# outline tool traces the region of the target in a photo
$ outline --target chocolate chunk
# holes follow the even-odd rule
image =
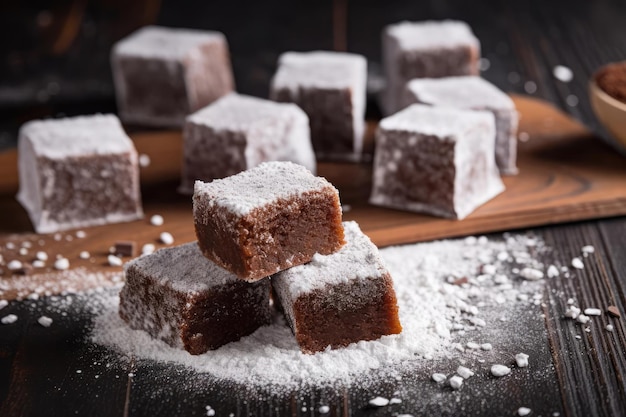
[[[343,347],[362,340],[373,340],[385,335],[400,333],[402,329],[398,316],[398,307],[391,277],[386,269],[375,245],[362,232],[356,222],[345,222],[346,245],[334,254],[326,255],[315,255],[310,263],[288,269],[272,276],[272,285],[289,324],[303,352],[308,353],[323,351],[329,346],[333,348]]]
[[[622,317],[621,316],[621,314],[617,307],[613,305],[612,305],[607,308],[607,313],[612,316],[618,318]]]
[[[136,152],[133,143],[124,131],[117,117],[109,114],[27,122],[20,130],[18,148],[18,161],[20,189],[17,198],[27,211],[37,233],[50,233],[73,228],[136,220],[143,216],[139,186],[139,172]]]
[[[182,348],[195,355],[211,350],[250,334],[261,326],[269,324],[271,315],[269,302],[270,286],[269,279],[248,284],[204,257],[195,241],[184,245],[166,248],[130,261],[124,266],[126,283],[120,293],[120,316],[134,329],[144,330],[153,337],[160,339],[172,346]]]
[[[443,217],[462,219],[478,207],[504,190],[504,186],[499,176],[494,157],[494,137],[495,133],[493,113],[413,104],[400,112],[381,121],[378,129],[373,174],[373,188],[369,203],[392,208],[426,213]]]
[[[315,253],[329,254],[339,249],[344,244],[338,190],[322,177],[316,177],[303,167],[289,162],[267,162],[234,176],[208,183],[196,181],[193,199],[193,208],[196,234],[203,254],[214,262],[245,280],[254,281],[284,269],[310,261]]]
[[[114,246],[114,254],[118,256],[133,257],[135,256],[135,250],[136,246],[135,242],[129,241],[117,241]]]
[[[316,163],[310,139],[308,116],[294,104],[285,104],[237,94],[231,94],[189,116],[186,120],[184,132],[184,159],[180,192],[192,194],[195,180],[209,181],[233,175],[267,161],[290,161],[300,164],[315,173]]]
[[[277,101],[295,103],[305,111],[310,120],[312,144],[317,156],[323,158],[358,159],[362,151],[365,124],[364,119],[366,95],[367,62],[363,56],[347,53],[316,51],[307,53],[288,52],[281,55],[276,73],[271,84],[270,97]]]

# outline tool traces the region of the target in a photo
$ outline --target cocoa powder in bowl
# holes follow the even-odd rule
[[[622,61],[622,62],[610,64],[603,67],[594,75],[595,81],[599,88],[612,97],[622,102],[626,103],[626,61]]]

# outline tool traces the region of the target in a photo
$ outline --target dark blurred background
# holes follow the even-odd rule
[[[274,72],[278,55],[287,50],[347,50],[365,55],[369,61],[371,88],[375,89],[380,78],[380,32],[385,25],[403,20],[460,19],[469,22],[482,44],[483,76],[506,91],[537,96],[552,102],[593,128],[598,128],[588,104],[586,88],[589,76],[600,66],[608,62],[626,59],[626,0],[525,1],[491,0],[481,1],[451,0],[411,1],[285,0],[210,2],[199,0],[95,0],[33,1],[3,0],[0,5],[0,150],[15,146],[18,126],[29,119],[101,112],[115,112],[114,92],[109,63],[109,53],[113,43],[140,27],[149,24],[223,31],[228,39],[238,92],[267,98],[270,78]],[[556,65],[564,65],[574,70],[575,78],[571,83],[554,82],[552,68]],[[370,100],[367,107],[370,115],[377,115],[376,100]]]

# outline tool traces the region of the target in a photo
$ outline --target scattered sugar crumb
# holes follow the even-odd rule
[[[8,315],[3,317],[0,321],[3,324],[10,324],[15,323],[18,319],[18,317],[14,314],[10,314]]]
[[[147,255],[153,253],[155,250],[156,249],[154,244],[149,243],[142,246],[142,255]]]
[[[69,269],[70,265],[69,260],[66,258],[60,257],[62,258],[57,259],[54,264],[54,268],[61,271]]]
[[[520,142],[528,142],[530,138],[530,134],[524,131],[520,131],[518,135],[518,138]]]
[[[330,412],[330,407],[327,405],[321,405],[318,409],[319,413],[322,414],[326,414]]]
[[[487,351],[491,351],[493,348],[492,344],[490,343],[484,343],[480,345],[481,349]]]
[[[377,407],[383,407],[388,405],[389,404],[389,400],[383,397],[381,397],[380,396],[372,399],[368,402],[370,406]]]
[[[160,215],[156,214],[156,215],[151,216],[150,221],[151,225],[156,226],[162,226],[164,223],[164,218]]]
[[[491,366],[491,374],[496,377],[502,377],[507,375],[510,374],[511,370],[509,367],[500,364],[496,364]]]
[[[76,238],[82,239],[86,237],[87,236],[86,232],[82,230],[78,230],[75,234]]]
[[[53,321],[50,317],[45,316],[41,316],[38,320],[38,322],[41,326],[46,327],[50,327]]]
[[[16,271],[21,269],[23,266],[22,262],[21,262],[18,260],[12,260],[7,264],[7,268],[12,271]]]
[[[467,379],[474,375],[474,372],[468,368],[463,366],[459,366],[456,371],[458,375],[462,377],[463,379]]]
[[[79,255],[80,259],[82,259],[86,260],[90,258],[90,253],[87,251],[81,251]]]
[[[434,373],[431,375],[431,379],[434,381],[438,383],[444,382],[445,381],[447,377],[445,374],[439,373]]]
[[[37,260],[42,261],[47,261],[48,259],[48,255],[46,252],[42,251],[38,251],[35,256]]]
[[[515,359],[517,366],[521,368],[528,367],[529,365],[528,358],[529,360],[529,355],[524,353],[519,353],[515,355]]]
[[[457,390],[460,389],[463,384],[463,378],[460,376],[456,375],[452,377],[448,381],[450,386],[453,390]]]
[[[590,320],[590,318],[584,314],[579,314],[577,318],[576,319],[579,323],[584,324],[588,323]]]
[[[151,158],[146,154],[140,154],[138,158],[138,160],[140,167],[144,168],[149,166],[151,162]]]
[[[466,345],[467,348],[472,349],[479,349],[480,347],[481,346],[477,343],[473,342],[467,342]]]
[[[571,262],[572,267],[576,268],[577,269],[584,269],[584,265],[582,261],[579,257],[574,257]]]
[[[479,59],[479,67],[481,72],[487,71],[490,68],[491,64],[490,60],[484,57]]]
[[[572,70],[568,67],[562,65],[558,65],[553,68],[553,76],[560,81],[566,83],[572,81],[574,75]]]
[[[600,309],[596,308],[587,308],[584,310],[584,314],[588,316],[599,316],[603,313],[602,312]]]
[[[521,407],[517,410],[517,414],[520,416],[526,416],[530,414],[531,413],[531,409],[526,407]]]
[[[575,300],[572,298],[568,298],[567,303],[569,305],[571,305],[575,303]]]
[[[614,330],[614,326],[610,324],[607,324],[605,328],[607,331],[612,332]]]
[[[389,400],[389,405],[399,404],[402,403],[402,399],[394,397]]]
[[[28,249],[26,248],[20,248],[18,252],[20,255],[24,256],[28,254]]]
[[[167,245],[170,245],[174,243],[174,237],[168,232],[163,232],[160,234],[160,238],[159,238],[161,242]]]
[[[6,305],[7,307],[9,303],[8,301],[4,299],[0,299],[0,309],[2,309],[6,307]]]
[[[109,254],[107,258],[109,266],[122,266],[123,264],[123,263],[122,259],[114,255]]]
[[[587,246],[582,247],[581,251],[584,253],[589,254],[596,252],[594,246],[590,245],[585,245]]]
[[[40,260],[36,260],[32,262],[32,266],[35,268],[41,268],[45,267],[45,262],[44,262]]]
[[[559,276],[559,272],[558,268],[554,265],[550,265],[547,270],[546,272],[548,277],[551,278],[553,278]]]
[[[544,276],[543,272],[537,269],[531,268],[523,268],[519,273],[521,277],[525,279],[525,280],[534,281],[542,279]]]

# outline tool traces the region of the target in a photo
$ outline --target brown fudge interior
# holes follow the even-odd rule
[[[367,291],[372,296],[355,301],[353,297],[347,296],[352,299],[347,302],[341,296],[354,292],[354,282],[337,285],[332,287],[332,293],[327,289],[313,291],[298,298],[293,307],[294,312],[296,332],[295,336],[303,352],[312,353],[323,351],[328,346],[335,348],[343,347],[362,340],[375,340],[384,335],[397,334],[401,332],[402,328],[398,316],[397,302],[390,275],[386,274],[384,278],[376,281],[361,282],[356,285],[364,285],[375,286]]]
[[[252,280],[262,278],[281,270],[310,261],[315,253],[330,254],[339,249],[344,243],[341,209],[336,195],[330,188],[319,191],[308,192],[299,197],[280,200],[263,208],[254,210],[248,215],[239,220],[233,215],[229,214],[228,223],[238,222],[239,237],[233,236],[232,232],[222,227],[214,220],[224,215],[220,207],[213,207],[214,212],[208,214],[209,224],[196,223],[196,232],[200,248],[209,259],[242,278]]]
[[[269,287],[269,279],[253,283],[237,282],[215,288],[211,291],[197,295],[189,296],[188,302],[191,303],[191,307],[185,311],[181,325],[181,337],[186,350],[193,354],[200,354],[209,350],[213,350],[228,343],[238,340],[242,337],[252,333],[261,326],[270,324]]]
[[[40,158],[41,189],[47,189],[49,182],[53,181],[55,192],[45,197],[41,207],[50,214],[50,219],[60,223],[82,221],[104,218],[109,214],[114,213],[130,215],[137,213],[139,195],[136,189],[139,185],[128,179],[135,177],[135,169],[132,164],[130,154],[126,153],[115,155],[94,155],[83,157],[73,157],[62,160],[53,160],[45,158]],[[49,171],[54,171],[54,176],[44,175]],[[109,172],[109,176],[101,175],[104,171]]]

